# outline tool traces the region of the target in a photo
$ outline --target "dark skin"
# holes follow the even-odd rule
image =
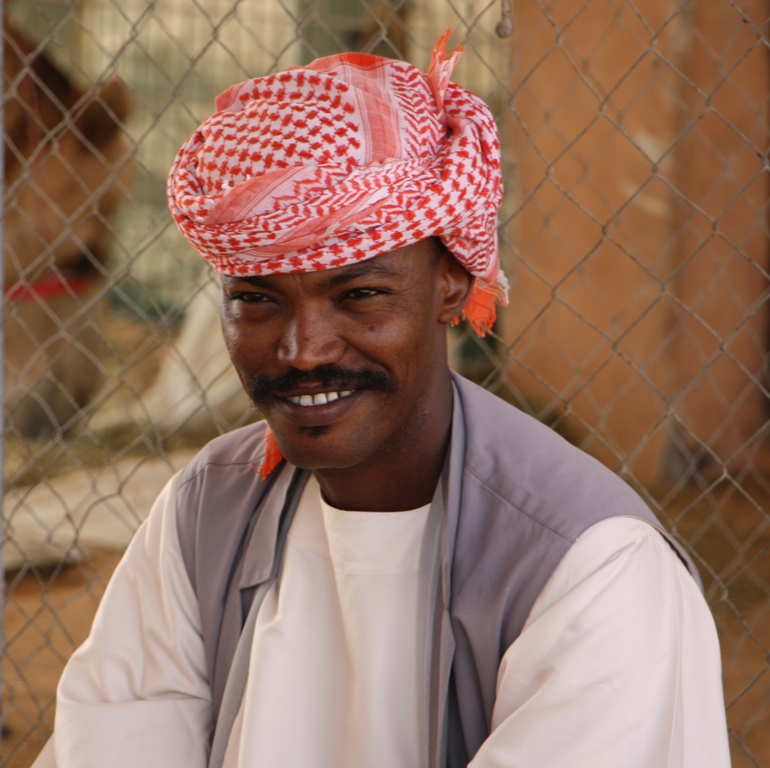
[[[243,383],[272,428],[281,451],[290,462],[313,471],[328,502],[337,508],[364,511],[395,511],[415,508],[430,502],[443,465],[451,427],[452,388],[447,359],[446,327],[459,315],[468,298],[474,280],[437,239],[432,238],[357,264],[318,272],[238,278],[223,276],[222,325],[230,355]]]

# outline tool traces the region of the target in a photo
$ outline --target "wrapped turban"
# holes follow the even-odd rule
[[[404,62],[356,53],[340,54],[231,87],[216,99],[216,110],[182,146],[170,172],[167,191],[171,212],[181,232],[218,272],[233,276],[305,272],[347,266],[436,235],[477,281],[464,313],[474,330],[483,335],[494,323],[496,303],[507,302],[507,284],[499,266],[496,230],[502,187],[499,140],[492,115],[482,100],[448,80],[462,50],[445,55],[448,32],[437,42],[427,74]]]

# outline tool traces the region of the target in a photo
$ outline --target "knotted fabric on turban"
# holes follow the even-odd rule
[[[499,140],[491,112],[479,98],[448,80],[463,49],[445,55],[448,32],[437,42],[427,74],[404,62],[355,53],[337,55],[235,85],[216,98],[216,110],[180,149],[170,173],[167,192],[171,212],[181,232],[219,272],[232,276],[307,272],[350,265],[436,235],[477,280],[464,314],[474,329],[483,336],[495,320],[495,303],[507,303],[507,283],[499,267],[496,228],[502,189]]]

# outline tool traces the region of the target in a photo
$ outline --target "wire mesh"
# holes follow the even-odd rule
[[[769,53],[767,0],[198,0],[10,0],[4,32],[4,249],[6,594],[3,649],[3,765],[29,766],[52,728],[56,681],[67,658],[85,636],[111,570],[163,483],[210,437],[256,418],[231,370],[217,334],[217,283],[178,235],[164,204],[165,177],[177,148],[211,110],[214,96],[234,82],[343,50],[368,51],[425,65],[434,42],[448,26],[466,50],[454,78],[490,103],[501,130],[506,186],[500,230],[501,255],[513,290],[493,334],[481,341],[461,327],[452,337],[452,365],[553,427],[632,483],[697,559],[720,634],[733,765],[770,767],[770,486],[770,458],[767,450]]]

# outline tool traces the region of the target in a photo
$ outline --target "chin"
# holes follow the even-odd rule
[[[276,440],[283,455],[289,463],[303,469],[314,470],[337,469],[346,469],[354,466],[361,462],[361,455],[348,445],[344,446],[335,445],[336,441],[325,440],[328,430],[324,427],[318,427],[307,430],[306,437],[302,440],[292,439],[288,441],[276,434]]]
[[[343,470],[348,469],[360,463],[358,457],[354,458],[349,456],[337,456],[331,455],[327,452],[300,451],[296,452],[287,451],[282,453],[288,462],[299,468],[312,471],[321,470]]]

